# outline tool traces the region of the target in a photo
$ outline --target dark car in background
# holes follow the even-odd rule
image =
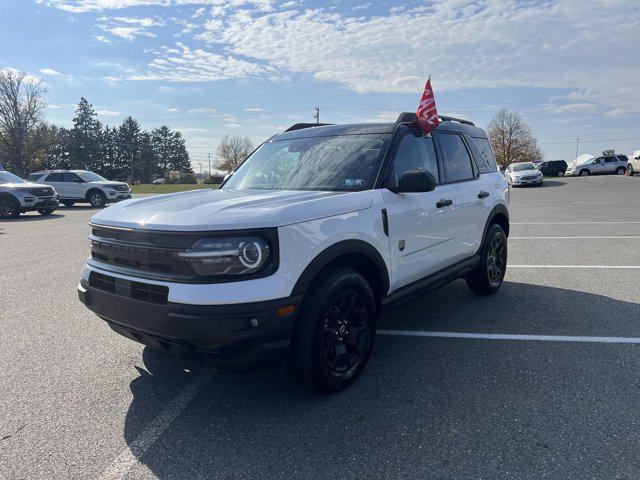
[[[551,161],[545,161],[535,164],[538,168],[543,174],[545,176],[564,176],[568,166],[565,160],[553,160]]]

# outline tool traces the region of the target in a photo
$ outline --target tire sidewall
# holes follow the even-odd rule
[[[0,197],[0,202],[6,201],[11,209],[11,212],[6,215],[0,215],[0,218],[15,218],[19,216],[21,212],[20,206],[18,202],[14,198],[10,197]]]
[[[333,392],[341,390],[353,382],[358,377],[365,367],[371,354],[375,340],[377,312],[374,294],[366,280],[358,272],[345,268],[336,267],[331,269],[309,288],[309,292],[313,294],[305,299],[296,331],[294,341],[299,354],[298,361],[302,361],[302,367],[309,377],[308,381],[323,390]],[[347,290],[355,291],[362,298],[367,309],[367,318],[370,329],[370,340],[357,363],[350,369],[339,374],[329,370],[324,361],[321,346],[321,333],[325,317],[328,310],[337,296]]]
[[[488,229],[481,255],[481,262],[483,275],[490,289],[496,291],[502,286],[506,272],[508,257],[508,244],[506,234],[503,228],[497,224],[492,224]],[[498,285],[491,285],[491,282],[489,278],[488,265],[488,256],[490,245],[495,237],[500,237],[504,246],[505,254],[505,266],[502,273],[502,276]]]
[[[106,204],[106,196],[102,191],[96,190],[92,190],[94,191],[89,192],[88,198],[90,205],[94,208],[101,208],[105,206]],[[94,196],[100,196],[100,200],[99,204],[93,204]]]

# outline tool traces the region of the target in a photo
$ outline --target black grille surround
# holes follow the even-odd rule
[[[150,230],[111,227],[92,224],[92,233],[89,238],[91,245],[91,257],[88,261],[89,265],[111,272],[156,280],[180,283],[222,283],[247,280],[269,276],[277,270],[279,263],[279,245],[277,228],[192,232],[185,232]],[[246,275],[201,276],[196,274],[190,263],[175,254],[188,250],[198,240],[204,238],[238,236],[258,235],[266,240],[272,253],[270,262],[259,272]]]
[[[119,192],[128,192],[129,190],[129,189],[128,185],[109,185],[109,188],[111,188]]]
[[[89,281],[90,286],[99,290],[135,300],[163,305],[168,304],[168,287],[157,285],[127,280],[95,272],[90,272]]]
[[[31,194],[36,196],[39,197],[49,197],[54,195],[54,191],[53,188],[49,187],[35,187],[30,190]]]

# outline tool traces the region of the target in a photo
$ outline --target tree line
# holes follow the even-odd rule
[[[9,70],[0,73],[0,160],[6,168],[23,177],[34,171],[42,169],[88,169],[111,179],[125,179],[147,183],[154,177],[163,176],[168,171],[193,172],[182,134],[164,125],[149,131],[144,131],[137,120],[129,116],[118,126],[103,125],[98,119],[94,108],[85,98],[81,98],[76,110],[72,129],[46,123],[42,118],[46,104],[42,98],[44,90],[38,81],[29,78],[23,73]]]

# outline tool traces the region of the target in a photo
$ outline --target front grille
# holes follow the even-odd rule
[[[117,191],[122,192],[127,192],[129,191],[129,187],[126,185],[114,185],[109,187],[112,188]]]
[[[176,256],[176,252],[185,252],[201,235],[158,232],[149,232],[113,229],[94,226],[90,238],[92,257],[101,262],[125,268],[170,275],[183,276],[195,276],[195,273],[188,262]]]
[[[523,175],[522,180],[534,180],[538,177],[534,176],[524,176]]]
[[[140,301],[165,305],[168,301],[168,287],[127,280],[107,275],[92,271],[89,278],[89,285],[95,289]]]
[[[54,190],[50,187],[35,187],[31,189],[31,194],[40,197],[53,196],[54,194]]]

